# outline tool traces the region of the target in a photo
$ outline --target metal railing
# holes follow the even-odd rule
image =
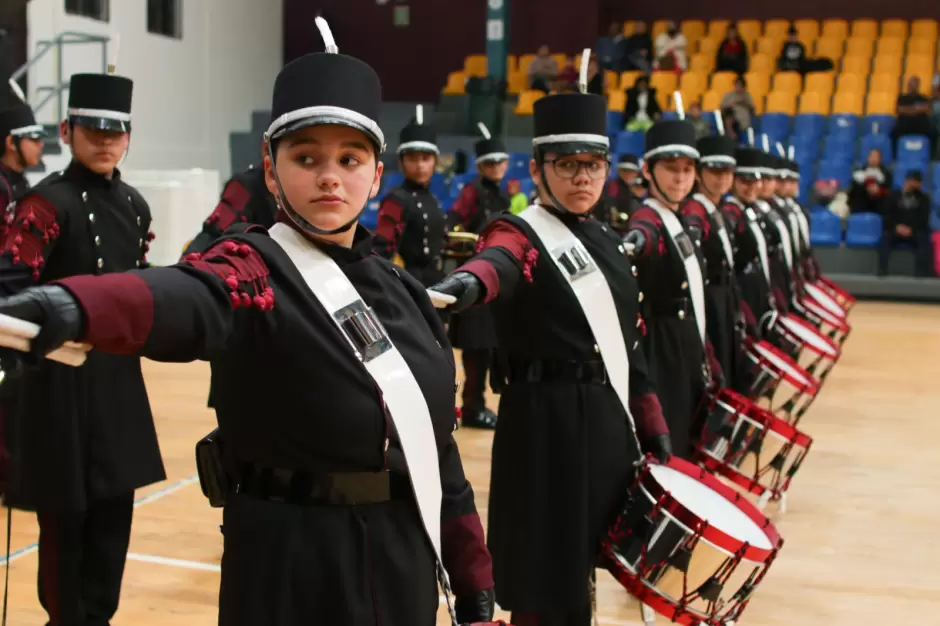
[[[101,46],[102,74],[107,70],[107,48],[111,37],[107,36],[65,31],[50,40],[41,40],[37,42],[38,52],[10,76],[14,80],[18,80],[28,72],[34,65],[51,51],[55,49],[55,84],[36,87],[36,93],[44,94],[37,104],[32,105],[34,112],[38,112],[52,100],[56,98],[56,121],[63,120],[64,114],[63,91],[68,88],[70,78],[63,75],[63,47],[67,45],[80,44],[97,44]]]

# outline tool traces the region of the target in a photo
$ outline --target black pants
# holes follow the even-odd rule
[[[485,408],[484,392],[487,374],[493,353],[489,350],[465,350],[461,351],[465,378],[462,394],[462,413],[466,416],[477,413]]]
[[[884,231],[879,247],[879,274],[886,275],[888,271],[888,261],[897,242],[906,241],[912,242],[914,246],[915,268],[915,276],[920,277],[930,276],[931,243],[928,232],[915,230],[911,237],[901,237],[894,231]]]
[[[563,612],[537,613],[527,613],[513,612],[511,616],[511,622],[513,626],[590,626],[592,619],[591,605],[587,605],[578,610]]]
[[[49,616],[48,626],[107,626],[118,607],[121,585],[130,537],[134,497],[133,492],[110,499],[90,502],[87,512],[38,512],[40,530],[38,591],[41,604]]]

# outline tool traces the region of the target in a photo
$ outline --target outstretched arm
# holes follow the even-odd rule
[[[505,220],[496,220],[485,229],[479,240],[477,256],[462,266],[458,271],[471,273],[484,285],[484,296],[478,304],[488,303],[499,297],[510,298],[522,280],[532,282],[532,270],[538,258],[538,252],[520,229]]]
[[[237,180],[231,180],[225,187],[221,195],[219,202],[213,211],[205,221],[201,232],[190,242],[182,256],[194,253],[203,253],[222,236],[225,231],[233,225],[239,223],[245,223],[249,221],[246,209],[251,196],[249,190]]]

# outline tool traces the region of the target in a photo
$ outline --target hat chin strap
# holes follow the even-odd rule
[[[545,171],[544,152],[540,146],[536,153],[536,159],[538,167],[538,172],[543,184],[544,189],[550,201],[550,205],[545,206],[546,209],[561,216],[566,215],[578,215],[565,207],[561,201],[557,199],[550,187]]]
[[[319,228],[301,216],[290,204],[287,200],[278,176],[274,155],[272,142],[268,141],[268,155],[271,161],[272,172],[278,192],[278,204],[295,224],[304,231],[315,235],[326,236],[340,234],[348,231],[355,226],[368,206],[369,198],[353,218],[338,228],[326,230]],[[371,187],[369,196],[371,199]]]
[[[648,169],[650,173],[650,179],[652,184],[655,189],[664,200],[667,203],[678,206],[682,201],[684,199],[674,200],[664,192],[656,179],[655,172],[655,165],[660,161],[657,159],[650,164],[648,162]]]

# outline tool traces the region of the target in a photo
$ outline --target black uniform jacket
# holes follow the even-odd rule
[[[211,360],[219,428],[235,461],[272,468],[320,473],[387,470],[408,473],[397,436],[375,383],[281,247],[258,226],[245,233],[220,240],[202,255],[193,255],[175,266],[103,277],[76,277],[62,282],[78,299],[88,318],[85,340],[109,353],[142,355],[168,362]],[[412,499],[359,506],[298,506],[237,495],[226,507],[220,624],[373,624],[378,614],[382,624],[433,624],[438,605],[433,553]],[[421,284],[374,253],[368,232],[359,226],[353,248],[316,244],[333,258],[377,316],[409,366],[425,396],[437,438],[442,486],[442,558],[458,595],[492,587],[491,567],[473,497],[452,433],[455,426],[455,365],[445,332]]]
[[[403,184],[390,190],[380,205],[374,245],[376,252],[387,259],[392,259],[398,255],[407,271],[427,288],[443,277],[441,256],[445,240],[445,218],[439,204],[427,187],[406,179]]]
[[[11,506],[42,510],[83,510],[89,500],[111,498],[166,478],[138,357],[91,351],[83,366],[75,368],[47,360],[21,379],[4,386],[4,414],[10,461],[7,501]],[[65,171],[48,176],[17,203],[14,220],[2,243],[0,255],[0,296],[7,296],[29,286],[80,274],[112,275],[145,265],[151,224],[150,208],[137,191],[122,181],[117,170],[111,179],[93,173],[75,160]]]
[[[235,175],[225,184],[218,204],[203,224],[203,229],[190,243],[186,248],[183,255],[203,252],[234,224],[254,224],[268,228],[275,223],[276,203],[266,186],[263,166],[254,166]]]
[[[6,230],[14,219],[14,203],[28,191],[30,186],[28,181],[22,173],[15,171],[0,163],[0,239],[1,241]]]

